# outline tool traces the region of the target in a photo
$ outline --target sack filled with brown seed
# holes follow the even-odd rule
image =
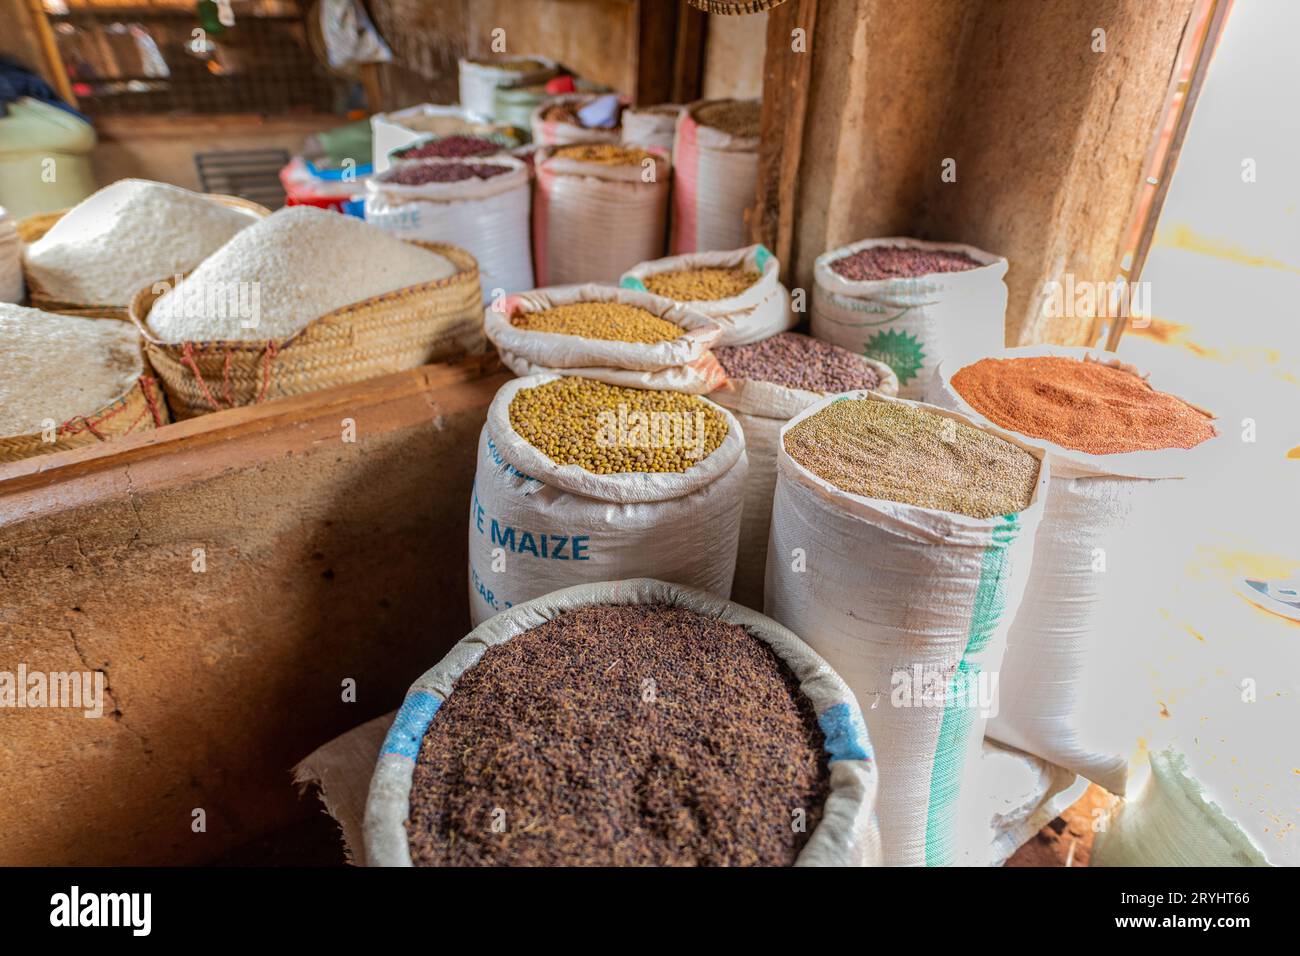
[[[865,714],[881,770],[879,810],[884,858],[887,865],[952,865],[960,859],[958,805],[979,758],[984,723],[997,712],[999,673],[1007,632],[1025,589],[1047,479],[1043,450],[951,411],[865,392],[824,397],[782,428],[765,587],[765,612],[803,636],[847,680]]]
[[[471,617],[476,624],[497,612],[560,587],[614,578],[651,576],[727,596],[732,583],[747,464],[742,433],[732,414],[703,398],[670,391],[619,387],[587,378],[540,375],[513,380],[502,387],[491,404],[480,440],[468,538]]]
[[[686,107],[681,104],[658,104],[647,107],[630,107],[623,112],[621,141],[625,144],[647,147],[659,147],[671,154],[674,143],[677,120]]]
[[[638,263],[662,255],[668,218],[670,163],[665,152],[615,144],[586,142],[538,149],[534,155],[536,176],[533,215],[535,269],[538,285],[547,286],[587,282],[616,283],[621,274]]]
[[[673,211],[669,249],[671,255],[732,249],[745,245],[751,237],[745,213],[753,204],[757,186],[760,106],[759,100],[700,100],[683,111],[678,120],[673,151],[674,172]]]
[[[718,325],[693,309],[644,292],[594,285],[541,289],[493,301],[484,312],[484,333],[496,347],[505,365],[519,375],[559,373],[577,375],[616,385],[705,394],[727,381],[710,349],[722,332]]]
[[[729,378],[727,384],[708,397],[734,413],[745,434],[749,464],[732,599],[755,609],[762,609],[765,571],[781,429],[790,419],[829,394],[866,389],[888,396],[897,395],[897,380],[889,366],[796,332],[784,332],[752,344],[714,348],[713,353]]]
[[[763,245],[757,244],[734,250],[697,253],[660,259],[641,263],[624,274],[620,286],[668,298],[703,314],[720,325],[722,332],[715,346],[743,345],[761,340],[794,327],[798,320],[790,305],[790,294],[779,279],[780,263]]]
[[[767,618],[708,593],[646,578],[567,587],[512,608],[480,625],[412,685],[380,751],[366,807],[363,838],[369,866],[451,865],[876,865],[880,858],[873,809],[877,778],[862,715],[846,685],[794,634]]]

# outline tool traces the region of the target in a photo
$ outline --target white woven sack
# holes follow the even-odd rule
[[[700,101],[683,110],[678,119],[673,148],[674,181],[672,226],[669,250],[674,255],[704,251],[736,249],[750,242],[750,227],[746,220],[747,211],[754,205],[757,190],[759,137],[737,137],[715,128],[698,125],[694,113],[709,101]]]
[[[720,333],[720,327],[694,310],[643,292],[593,284],[541,289],[496,300],[485,310],[484,332],[498,350],[504,364],[518,375],[557,374],[577,375],[627,387],[658,388],[694,394],[707,394],[726,382],[725,374],[710,350]],[[617,302],[643,308],[683,329],[681,338],[654,344],[624,342],[521,329],[513,325],[510,318],[520,312],[536,311],[563,304],[591,302]]]
[[[1126,792],[1130,753],[1136,748],[1142,701],[1112,694],[1113,680],[1107,679],[1106,650],[1101,629],[1115,580],[1143,575],[1140,552],[1123,544],[1160,531],[1149,522],[1158,512],[1152,505],[1162,479],[1184,478],[1211,466],[1217,443],[1212,440],[1196,448],[1095,456],[1028,436],[1047,449],[1050,478],[1043,517],[1038,529],[1029,584],[1009,635],[1002,676],[1003,704],[987,730],[992,738],[1067,768],[1120,795]],[[1055,356],[1103,361],[1142,374],[1112,353],[1083,348],[1035,346],[996,351],[992,358]],[[951,377],[962,365],[942,363],[930,387],[934,404],[961,412],[982,423],[992,424],[967,404],[951,385]]]
[[[624,111],[621,118],[622,129],[621,140],[624,144],[660,148],[671,153],[674,144],[676,125],[679,116],[686,107],[667,104],[649,108],[629,108]]]
[[[620,280],[621,287],[646,291],[645,280],[656,273],[705,268],[743,268],[760,274],[760,279],[739,295],[719,300],[684,300],[680,303],[704,315],[721,325],[722,333],[715,346],[748,345],[794,327],[799,319],[791,309],[789,292],[779,280],[780,263],[763,245],[758,244],[735,250],[686,254],[641,263],[626,272]]]
[[[446,123],[448,133],[454,129],[467,129],[479,124],[479,118],[458,106],[437,105],[425,103],[390,113],[376,113],[371,116],[372,140],[372,160],[374,173],[379,174],[391,166],[390,152],[427,137]]]
[[[732,599],[755,609],[762,608],[768,544],[781,429],[789,419],[826,397],[821,393],[786,387],[767,382],[731,378],[726,386],[710,394],[710,398],[735,414],[744,432],[749,463]],[[887,365],[863,357],[862,362],[875,370],[881,379],[875,391],[893,397],[897,391],[897,379]]]
[[[3,207],[0,207],[0,303],[18,303],[23,300],[25,289],[22,267],[22,244],[18,236],[14,222]]]
[[[821,819],[796,860],[795,866],[872,866],[880,863],[879,835],[874,820],[876,773],[861,712],[844,682],[795,635],[768,618],[709,593],[645,578],[594,583],[558,590],[514,608],[479,625],[411,686],[383,745],[370,786],[364,822],[365,857],[369,866],[412,866],[404,822],[409,814],[409,796],[414,767],[424,734],[441,704],[454,690],[455,681],[481,658],[486,650],[552,620],[565,610],[596,604],[668,604],[741,626],[768,645],[790,668],[813,707],[826,738],[825,747],[830,757],[830,790]]]
[[[728,434],[718,448],[682,473],[624,473],[600,476],[575,465],[557,465],[518,434],[509,422],[509,405],[517,391],[553,380],[556,376],[533,376],[507,382],[493,399],[480,440],[468,535],[471,618],[476,624],[507,608],[568,585],[627,577],[652,576],[727,597],[733,577],[747,463],[742,432],[731,413],[719,409],[728,422]]]
[[[499,295],[533,288],[530,222],[531,204],[530,173],[526,163],[504,155],[491,158],[490,164],[508,166],[511,171],[490,178],[408,185],[386,181],[387,172],[368,179],[365,206],[366,221],[403,239],[456,244],[470,252],[478,262],[484,298],[489,301]],[[417,162],[433,165],[466,162],[462,160],[431,159]]]
[[[843,492],[798,463],[784,450],[783,435],[798,423],[843,397],[899,402],[867,391],[823,398],[783,426],[768,554],[765,612],[798,633],[844,677],[862,705],[881,771],[879,813],[885,862],[890,865],[950,865],[959,861],[958,804],[964,782],[979,757],[985,719],[997,709],[997,680],[1008,627],[1023,594],[1048,476],[1043,467],[1029,506],[1018,514],[981,519]],[[1043,459],[1043,452],[996,428],[983,428]],[[962,415],[907,401],[908,405],[969,423]]]
[[[921,399],[936,366],[942,360],[964,364],[1003,348],[1007,291],[1004,281],[1007,259],[960,243],[941,243],[894,237],[860,241],[822,254],[815,262],[811,333],[816,337],[891,365],[899,377],[901,398]],[[983,265],[969,270],[916,277],[853,282],[834,273],[831,263],[861,250],[880,246],[963,252]]]
[[[530,60],[543,64],[542,68],[526,71],[505,69],[498,65],[478,63],[463,57],[459,59],[459,99],[462,107],[488,121],[495,121],[495,97],[498,86],[533,85],[544,82],[556,74],[557,67],[554,61],[539,55],[496,57],[496,62],[518,62]]]
[[[545,286],[585,282],[616,283],[625,269],[662,254],[667,217],[670,167],[665,156],[654,154],[654,169],[641,165],[619,166],[584,163],[552,155],[552,149],[540,149],[536,155],[536,189],[534,195],[534,260],[538,283]]]
[[[545,100],[534,109],[530,118],[532,141],[536,146],[550,146],[583,143],[618,143],[621,139],[621,127],[591,128],[573,123],[543,119],[543,113],[550,107],[556,105],[568,105],[577,110],[605,94],[595,93],[572,93],[559,95]]]

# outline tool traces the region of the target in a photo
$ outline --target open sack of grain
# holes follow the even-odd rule
[[[549,98],[537,106],[533,112],[530,121],[533,143],[539,146],[559,145],[579,143],[619,143],[621,136],[620,117],[627,104],[617,93],[572,93]]]
[[[539,285],[558,285],[581,282],[616,282],[625,270],[662,254],[668,210],[670,164],[663,154],[629,146],[584,143],[539,150],[535,155],[536,185],[534,196],[534,264]]]
[[[756,100],[720,100],[696,101],[679,115],[672,152],[675,175],[670,252],[674,255],[695,252],[734,249],[748,244],[751,230],[744,216],[753,204],[757,186],[761,104]]]
[[[530,171],[524,163],[506,155],[480,159],[429,159],[405,162],[368,179],[364,221],[401,239],[462,244],[478,261],[484,299],[534,288],[530,222],[531,201]]]
[[[483,349],[481,293],[474,257],[452,245],[402,241],[356,218],[299,205],[280,210],[237,235],[179,283],[159,282],[138,291],[129,313],[145,340],[149,361],[162,380],[173,412],[180,418],[362,380],[431,362],[453,360]]]
[[[875,865],[881,857],[873,810],[877,776],[861,712],[843,681],[794,634],[768,618],[708,593],[655,580],[602,581],[559,590],[512,608],[479,625],[412,685],[385,740],[371,782],[364,823],[365,858],[371,866],[459,865]]]
[[[822,254],[816,259],[811,327],[812,335],[891,365],[898,377],[900,397],[921,399],[939,361],[966,363],[1003,348],[1007,290],[1003,280],[1008,266],[1006,259],[959,243],[937,243],[905,238],[885,238],[860,241]]]
[[[259,205],[231,197],[207,196],[167,184],[135,179],[124,179],[103,188],[70,210],[30,218],[20,223],[20,234],[26,244],[24,266],[31,305],[46,311],[88,316],[127,319],[127,309],[139,288],[160,278],[187,273],[239,232],[269,213]]]
[[[553,60],[539,55],[463,58],[459,59],[459,99],[462,107],[491,121],[496,119],[495,95],[499,87],[543,83],[557,73],[557,65]]]
[[[496,613],[560,587],[626,577],[650,576],[727,596],[733,578],[747,464],[743,434],[731,413],[700,397],[665,391],[619,387],[584,378],[541,375],[513,380],[502,387],[491,404],[480,439],[468,535],[471,619],[477,624]]]
[[[869,389],[887,396],[897,395],[897,379],[888,366],[798,333],[783,332],[753,344],[712,349],[728,380],[725,386],[709,394],[709,398],[733,412],[745,433],[749,466],[732,598],[748,607],[762,608],[767,553],[781,429],[790,419],[829,394]]]
[[[670,299],[715,321],[723,329],[716,346],[743,345],[761,340],[794,327],[798,320],[791,308],[789,293],[779,279],[780,263],[762,244],[735,250],[686,254],[641,263],[626,272],[619,281],[621,286]]]
[[[500,132],[484,132],[476,134],[466,133],[424,136],[410,143],[395,149],[389,154],[389,166],[397,166],[407,162],[418,162],[433,159],[452,159],[466,161],[474,161],[510,152],[522,145],[516,137]]]
[[[797,633],[847,680],[863,709],[880,769],[879,817],[886,865],[952,865],[961,859],[960,804],[979,757],[984,725],[1007,696],[997,681],[1007,632],[1024,590],[1047,481],[1043,452],[993,427],[979,426],[955,412],[867,392],[825,397],[792,419],[781,431],[765,590],[765,612]]]
[[[697,312],[643,292],[596,285],[587,285],[537,290],[495,301],[485,310],[484,331],[500,353],[503,363],[518,375],[553,373],[577,375],[616,385],[672,390],[693,394],[709,393],[725,382],[725,376],[710,349],[720,335],[720,327]]]
[[[9,304],[0,304],[0,352],[4,357],[4,369],[0,379],[0,463],[65,450],[155,428],[167,423],[167,410],[154,380],[146,374],[136,329],[125,323],[56,314]]]
[[[624,144],[648,147],[660,148],[671,154],[674,145],[677,120],[686,107],[680,104],[659,104],[646,107],[630,107],[623,112],[621,140]]]
[[[1159,532],[1154,501],[1167,480],[1192,478],[1212,467],[1217,445],[1211,415],[1168,393],[1114,354],[1091,349],[1039,346],[1002,350],[969,365],[942,364],[932,384],[932,401],[1047,447],[1050,480],[1043,515],[1037,534],[1029,586],[1011,629],[1002,677],[1003,706],[989,726],[989,736],[1079,773],[1118,795],[1126,792],[1130,753],[1139,737],[1141,696],[1115,693],[1102,620],[1119,578],[1143,576],[1141,550],[1124,545]]]
[[[390,154],[396,150],[432,136],[467,135],[473,136],[507,132],[506,130],[459,106],[438,105],[425,103],[389,113],[376,113],[371,116],[372,142],[372,163],[376,173],[386,170],[391,163]]]

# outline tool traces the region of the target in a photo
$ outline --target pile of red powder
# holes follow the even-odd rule
[[[951,380],[954,388],[970,406],[994,423],[1018,433],[1090,454],[1103,455],[1174,448],[1189,449],[1217,434],[1207,415],[1181,399],[1154,389],[1139,375],[1096,361],[1047,356],[1006,359],[983,359],[958,371]]]

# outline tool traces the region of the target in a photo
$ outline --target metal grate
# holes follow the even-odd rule
[[[278,174],[289,161],[288,151],[280,149],[257,150],[204,152],[195,154],[195,161],[200,182],[204,192],[232,195],[259,203],[271,209],[277,209],[284,205],[286,196]]]

